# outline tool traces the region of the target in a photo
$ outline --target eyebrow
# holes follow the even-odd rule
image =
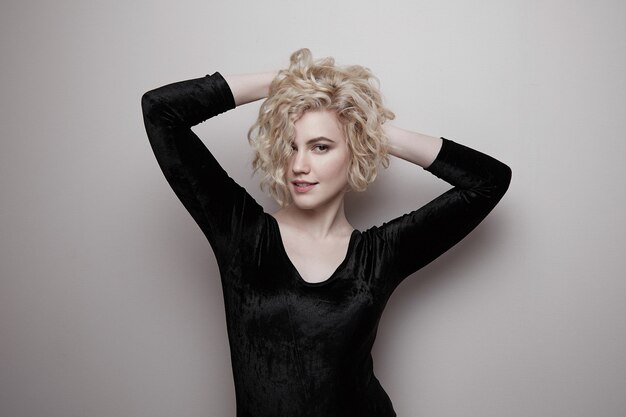
[[[316,142],[325,141],[334,143],[335,141],[329,138],[322,136],[318,136],[320,137],[313,138],[306,141],[307,146],[308,145]]]

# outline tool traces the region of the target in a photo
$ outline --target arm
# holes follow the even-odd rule
[[[230,88],[219,72],[212,75],[173,83],[146,92],[141,100],[145,129],[155,156],[169,184],[209,240],[218,260],[231,258],[244,230],[262,214],[262,209],[247,192],[230,178],[203,143],[192,131],[191,127],[219,114],[234,108],[236,103]]]
[[[426,168],[434,161],[442,146],[442,139],[435,137],[414,132],[399,128],[385,123],[382,128],[389,139],[389,153],[392,155]]]
[[[224,75],[224,78],[232,91],[235,102],[237,106],[258,100],[267,97],[270,83],[277,74],[277,70],[270,72],[264,72],[249,74],[236,74]]]
[[[389,293],[405,278],[438,257],[464,238],[487,216],[504,195],[510,183],[512,172],[510,167],[486,154],[444,138],[436,138],[411,132],[390,128],[390,145],[392,154],[420,165],[427,171],[451,184],[454,187],[420,208],[382,225],[379,229],[388,251],[388,275],[383,285]]]

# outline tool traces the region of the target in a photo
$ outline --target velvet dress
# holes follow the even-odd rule
[[[392,292],[406,278],[445,252],[472,231],[492,210],[508,189],[512,170],[505,164],[485,154],[445,138],[435,161],[424,170],[451,184],[452,188],[416,210],[363,231],[353,230],[344,260],[325,281],[313,283],[304,280],[287,256],[276,220],[261,207],[250,194],[227,174],[191,127],[236,107],[234,97],[227,83],[218,71],[211,75],[168,84],[144,93],[141,102],[146,132],[152,149],[166,180],[207,238],[213,250],[220,272],[235,389],[237,417],[309,416],[314,417],[396,417],[392,402],[374,374],[371,352],[381,315]]]

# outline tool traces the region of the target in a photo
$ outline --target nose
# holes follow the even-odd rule
[[[310,169],[309,161],[305,151],[295,150],[294,149],[294,153],[292,157],[292,170],[294,174],[305,174],[309,173]]]

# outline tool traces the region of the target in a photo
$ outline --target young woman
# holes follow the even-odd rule
[[[338,67],[331,58],[314,61],[308,48],[292,53],[289,68],[277,72],[223,76],[218,72],[204,77],[177,82],[146,92],[142,98],[144,121],[149,141],[166,179],[211,243],[220,270],[236,394],[237,417],[294,416],[396,416],[392,403],[373,372],[371,352],[380,318],[389,297],[402,280],[447,251],[478,225],[500,200],[510,185],[511,168],[491,157],[448,139],[419,134],[386,124],[395,115],[384,106],[371,71],[361,66]],[[379,165],[386,166],[389,155],[405,159],[449,183],[454,187],[417,210],[361,232],[350,225],[344,211],[344,196],[348,190],[362,191],[375,179]],[[228,175],[190,128],[229,109],[267,97],[247,137],[255,149],[254,168],[262,173],[262,185],[281,205],[281,209],[270,215]]]

